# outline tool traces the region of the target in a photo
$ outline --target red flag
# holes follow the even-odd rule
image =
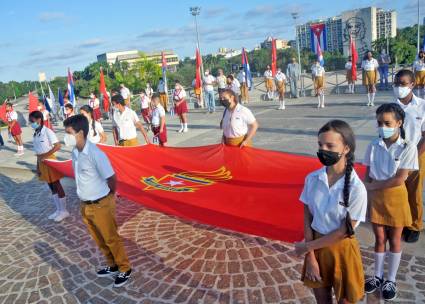
[[[4,102],[0,107],[0,120],[4,120],[2,121],[7,122],[6,113],[6,102]]]
[[[103,96],[103,107],[105,112],[109,112],[109,105],[110,107],[109,101],[109,97],[107,93],[106,88],[103,71],[102,66],[100,69],[100,81],[99,90],[100,92]]]
[[[271,66],[272,74],[274,77],[276,74],[277,64],[276,45],[276,39],[273,38],[272,41],[272,52],[271,56],[272,58],[272,62]]]
[[[321,167],[319,161],[315,158],[253,148],[237,148],[218,144],[208,146],[184,148],[162,148],[152,145],[127,148],[102,145],[98,145],[108,156],[117,176],[117,191],[124,197],[158,211],[191,220],[237,231],[291,242],[303,239],[303,205],[299,200],[306,175],[312,171]],[[73,175],[71,162],[46,161],[48,165],[69,176]],[[364,174],[364,167],[357,171],[360,175]]]
[[[38,111],[38,98],[33,95],[32,92],[29,92],[29,108],[29,113],[33,112],[34,111]]]
[[[201,59],[200,53],[198,48],[196,48],[196,73],[195,88],[197,89],[201,88],[202,84],[201,79]]]
[[[353,40],[351,36],[350,37],[350,44],[352,60],[352,65],[351,70],[352,78],[353,80],[357,80],[357,65],[358,55],[357,50],[355,45],[355,41]]]

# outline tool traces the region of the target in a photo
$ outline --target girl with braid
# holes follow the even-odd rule
[[[94,109],[87,105],[83,105],[80,109],[80,114],[84,115],[87,119],[89,123],[89,131],[87,137],[87,139],[91,142],[96,144],[98,143],[105,144],[107,139],[103,128],[100,122],[96,120],[95,119]]]
[[[332,290],[339,303],[356,303],[364,297],[364,282],[362,262],[358,242],[354,235],[354,231],[360,223],[365,220],[367,205],[367,193],[364,185],[353,168],[354,163],[355,139],[352,129],[346,122],[339,120],[332,120],[325,124],[318,132],[318,140],[319,148],[317,155],[324,167],[309,174],[306,178],[304,188],[300,198],[304,204],[304,231],[305,241],[295,244],[295,254],[300,255],[306,255],[301,279],[305,285],[313,289],[317,303],[333,303],[332,296]]]
[[[393,103],[380,105],[376,112],[378,127],[379,137],[370,143],[365,154],[364,163],[367,167],[365,182],[369,197],[369,211],[375,237],[375,263],[374,276],[366,280],[365,287],[365,293],[371,293],[381,289],[384,300],[392,300],[396,298],[397,292],[395,280],[401,257],[401,242],[403,227],[411,225],[412,221],[408,199],[408,193],[405,182],[410,172],[418,169],[418,154],[416,146],[405,141],[405,132],[403,126],[405,114],[400,105]],[[384,269],[384,259],[388,255],[388,272],[385,282],[383,277]],[[386,247],[387,239],[389,244],[389,252],[386,254]]]

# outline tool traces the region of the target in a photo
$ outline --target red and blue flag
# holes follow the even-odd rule
[[[252,87],[252,75],[251,73],[249,64],[246,51],[244,47],[242,50],[242,64],[245,74],[245,81],[250,91]]]
[[[73,76],[71,70],[70,72],[70,68],[68,68],[68,95],[70,103],[74,106],[75,106],[75,100],[74,87]]]

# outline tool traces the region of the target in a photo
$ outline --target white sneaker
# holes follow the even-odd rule
[[[321,108],[324,108],[326,106],[323,104],[322,103]]]
[[[285,110],[285,106],[284,106],[279,109],[281,110]]]
[[[182,128],[181,128],[176,132],[181,133],[185,130],[184,129],[183,126]]]
[[[50,220],[52,220],[56,218],[59,214],[58,210],[57,212],[56,210],[55,212],[51,214],[48,218]]]
[[[70,215],[68,211],[62,211],[64,212],[60,212],[54,220],[55,222],[59,222],[68,217],[70,216],[68,215]]]
[[[182,132],[185,133],[189,132],[188,131],[188,128],[184,128]]]
[[[372,107],[375,106],[374,103],[371,103],[370,107],[371,105]]]
[[[24,153],[23,151],[19,151],[13,155],[17,156],[21,156],[25,154]]]

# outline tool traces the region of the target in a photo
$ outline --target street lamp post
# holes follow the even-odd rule
[[[200,55],[202,54],[201,52],[199,38],[199,33],[198,28],[197,17],[198,15],[199,17],[201,8],[199,7],[190,7],[190,12],[195,19],[195,25],[197,40],[197,45]],[[203,61],[201,59],[201,75],[204,75]]]
[[[420,19],[419,21],[420,17],[420,1],[418,0],[417,7],[417,50],[418,54],[420,50]]]
[[[301,72],[302,70],[301,65],[300,52],[300,48],[299,41],[297,33],[297,23],[298,13],[296,12],[291,13],[291,14],[294,20],[295,28],[295,37],[296,41],[298,58],[299,68],[299,76],[301,91],[303,91],[303,85],[301,79]]]

